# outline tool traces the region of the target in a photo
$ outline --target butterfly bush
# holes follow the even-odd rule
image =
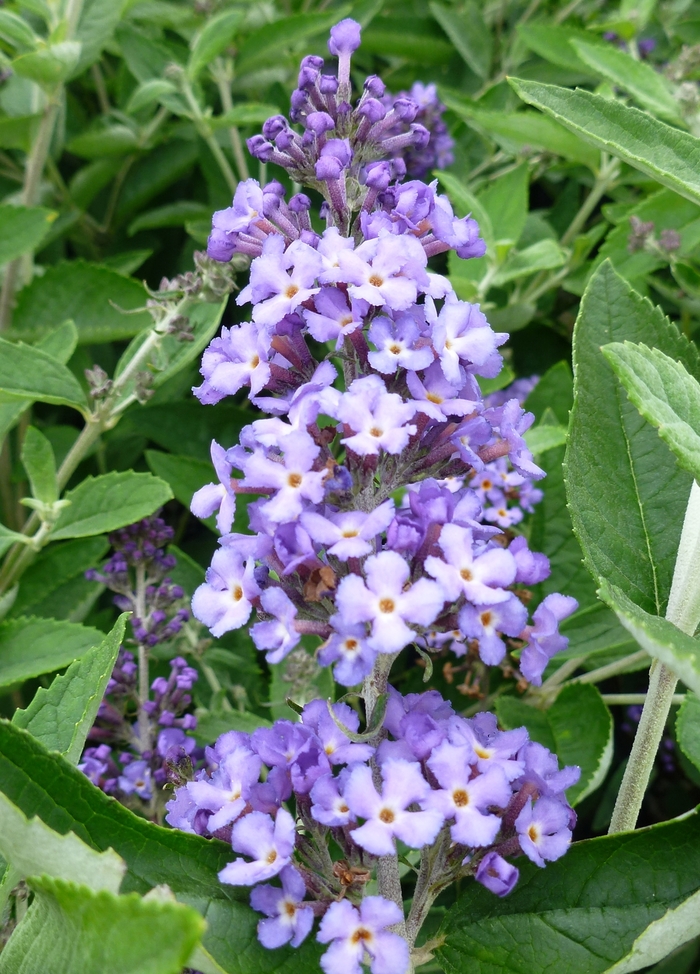
[[[192,602],[193,614],[217,636],[250,624],[253,641],[271,663],[280,663],[306,636],[318,636],[317,661],[349,688],[362,683],[368,732],[359,735],[359,715],[347,705],[315,701],[303,710],[300,723],[280,721],[251,735],[227,733],[207,752],[208,766],[178,789],[167,816],[175,827],[228,839],[239,857],[221,872],[221,882],[254,886],[252,906],[266,915],[258,934],[266,946],[301,942],[320,916],[319,940],[330,945],[321,963],[329,974],[354,971],[368,958],[373,972],[408,968],[407,938],[396,933],[404,918],[397,903],[382,895],[361,897],[375,863],[395,854],[397,840],[412,849],[438,848],[425,862],[425,896],[414,895],[414,909],[458,876],[469,874],[500,896],[512,890],[518,871],[506,858],[521,852],[540,865],[566,851],[573,819],[563,793],[578,776],[521,731],[500,733],[492,715],[461,719],[436,692],[403,698],[385,685],[391,661],[410,644],[424,653],[448,648],[502,668],[518,666],[523,679],[539,685],[550,656],[567,646],[558,624],[576,608],[575,600],[553,592],[529,615],[530,587],[549,576],[549,561],[512,530],[542,495],[533,484],[543,476],[523,438],[533,419],[520,402],[533,383],[484,399],[477,379],[498,376],[505,334],[494,333],[479,306],[458,299],[449,281],[429,266],[429,259],[452,250],[464,260],[486,253],[475,219],[457,217],[436,184],[407,177],[407,162],[427,168],[449,151],[440,128],[430,157],[431,131],[418,119],[442,124],[434,92],[423,88],[389,97],[379,77],[368,77],[357,101],[351,101],[350,60],[360,41],[360,26],[348,18],[332,28],[328,50],[338,59],[337,74],[326,74],[322,57],[303,58],[289,116],[272,116],[247,146],[261,162],[276,164],[324,200],[316,216],[310,196],[248,179],[238,185],[231,207],[215,213],[207,254],[220,262],[241,254],[252,258],[249,283],[236,298],[251,319],[222,330],[203,353],[198,399],[211,406],[244,390],[265,416],[244,427],[236,445],[211,444],[216,481],[195,493],[191,509],[198,517],[216,516],[221,543]],[[239,496],[246,495],[250,532],[232,531]],[[346,858],[331,862],[327,840],[332,836]]]

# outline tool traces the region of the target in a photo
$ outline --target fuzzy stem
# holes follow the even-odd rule
[[[651,772],[673,700],[677,682],[675,672],[655,658],[650,669],[649,688],[630,756],[617,798],[609,829],[610,833],[635,829]],[[683,632],[693,635],[700,619],[700,600],[698,593],[700,578],[700,487],[693,482],[687,507],[674,571],[666,618]]]
[[[151,729],[149,716],[143,706],[149,699],[150,682],[149,677],[149,658],[148,647],[139,639],[138,644],[139,687],[139,701],[138,724],[140,745],[143,751],[151,751]],[[136,602],[135,606],[136,620],[140,626],[145,627],[146,623],[146,602],[145,598],[146,580],[145,566],[142,562],[136,565]]]

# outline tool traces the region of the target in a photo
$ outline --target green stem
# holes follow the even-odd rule
[[[236,190],[238,182],[225,155],[220,147],[205,118],[189,84],[185,81],[182,86],[182,90],[189,106],[196,129],[211,151],[232,193]]]
[[[233,125],[228,128],[231,146],[240,179],[245,180],[249,178],[249,172],[241,138],[237,127]],[[231,94],[230,79],[229,73],[222,71],[216,73],[216,79],[224,114],[233,109],[233,102]]]
[[[59,93],[55,92],[45,108],[36,137],[27,159],[22,196],[22,205],[30,207],[38,202],[42,177],[49,151],[59,105]],[[18,257],[7,265],[0,295],[0,332],[7,329],[11,323],[15,292],[19,282],[22,257]]]
[[[650,668],[649,688],[630,756],[618,794],[609,829],[611,833],[635,828],[651,772],[673,700],[677,682],[676,674],[658,660],[654,660]],[[693,635],[700,619],[700,560],[700,487],[693,482],[687,507],[674,571],[666,618],[683,632]]]
[[[570,244],[580,232],[602,198],[619,176],[620,164],[618,159],[609,157],[606,153],[601,153],[601,165],[594,184],[590,192],[561,239],[560,244],[565,247]]]
[[[598,668],[573,679],[570,683],[598,683],[624,672],[628,671],[630,666],[642,662],[646,662],[648,655],[645,650],[640,650],[614,662]]]
[[[610,706],[616,705],[625,706],[643,705],[646,702],[647,694],[621,693],[623,694],[601,694],[602,698],[605,703]],[[678,705],[682,704],[685,698],[685,694],[674,694],[672,701],[672,705]]]

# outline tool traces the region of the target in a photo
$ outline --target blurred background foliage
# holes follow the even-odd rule
[[[202,523],[187,511],[192,492],[211,480],[209,442],[232,443],[251,414],[244,400],[203,409],[191,396],[201,349],[218,328],[245,316],[225,294],[237,286],[194,260],[206,243],[212,210],[228,206],[239,179],[287,179],[251,158],[245,144],[269,115],[286,112],[301,55],[325,52],[328,27],[347,15],[363,24],[363,43],[352,62],[357,82],[376,72],[395,93],[418,81],[437,84],[455,146],[453,165],[435,175],[459,214],[473,213],[488,244],[487,257],[437,263],[464,300],[479,301],[496,329],[510,332],[504,374],[488,386],[495,391],[517,377],[545,376],[528,401],[540,429],[540,463],[548,470],[544,500],[527,525],[533,548],[550,556],[553,572],[538,598],[555,589],[578,597],[582,609],[566,626],[581,679],[632,654],[636,647],[597,598],[570,527],[562,477],[563,439],[558,432],[566,425],[571,398],[571,334],[586,281],[604,259],[695,339],[700,305],[700,208],[522,103],[506,80],[511,76],[590,91],[643,109],[677,129],[700,134],[700,4],[695,0],[568,0],[455,0],[244,0],[12,0],[0,7],[0,329],[5,342],[35,345],[65,364],[86,395],[91,391],[84,370],[122,371],[156,322],[177,321],[186,302],[190,341],[163,340],[142,378],[66,468],[82,428],[76,410],[58,399],[3,394],[9,380],[0,375],[0,520],[9,532],[21,532],[29,512],[20,502],[29,491],[23,447],[30,424],[46,437],[66,487],[113,472],[151,473],[170,486],[163,517],[175,528],[176,580],[190,594],[200,581],[218,540],[211,519]],[[189,654],[206,677],[198,683],[199,739],[208,742],[236,716],[240,728],[288,714],[284,699],[333,692],[329,676],[297,653],[282,667],[266,668],[243,633],[214,641],[190,622],[174,647]],[[17,569],[6,561],[0,644],[28,617],[109,630],[117,616],[108,592],[84,576],[109,550],[104,531],[54,541]],[[526,722],[552,747],[545,697],[522,701],[472,665],[467,671],[438,656],[432,682],[464,712],[495,704],[505,725]],[[644,809],[645,823],[666,819],[697,803],[700,771],[669,737]],[[581,807],[580,835],[605,832],[634,726],[634,715],[616,706],[615,747]],[[28,680],[0,679],[0,712],[7,717],[66,661],[49,655]],[[645,690],[645,660],[598,684],[607,697]],[[397,677],[401,691],[421,690],[424,661],[415,657]],[[164,660],[174,654],[170,644],[158,650]],[[200,301],[203,276],[210,303]]]

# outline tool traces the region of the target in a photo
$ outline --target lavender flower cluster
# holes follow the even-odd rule
[[[187,711],[192,702],[191,691],[199,673],[180,656],[170,660],[170,676],[149,681],[149,649],[176,636],[190,616],[189,610],[176,607],[186,593],[166,575],[176,566],[175,556],[164,551],[175,533],[160,517],[154,515],[110,534],[109,539],[114,551],[101,570],[90,569],[85,576],[103,584],[115,593],[114,602],[122,611],[131,611],[132,640],[138,650],[138,663],[131,652],[122,647],[89,736],[90,746],[85,749],[79,768],[101,789],[143,809],[142,802],[148,802],[157,812],[159,790],[169,780],[170,768],[197,757],[195,740],[186,733],[196,727],[196,717]]]
[[[114,552],[101,571],[90,569],[85,574],[88,579],[99,582],[116,593],[114,602],[120,610],[134,612],[131,622],[136,642],[151,647],[172,638],[181,630],[183,623],[189,619],[189,611],[184,608],[177,609],[173,615],[168,610],[185,595],[183,589],[171,581],[166,574],[176,566],[176,558],[163,550],[173,540],[174,532],[160,517],[152,516],[107,535]]]
[[[331,946],[320,961],[325,974],[356,974],[367,952],[373,974],[388,970],[401,974],[408,968],[408,941],[386,928],[405,921],[397,904],[381,896],[362,896],[379,857],[395,854],[397,839],[413,850],[432,847],[419,872],[413,910],[420,912],[430,904],[420,900],[430,888],[432,897],[459,877],[470,876],[501,897],[512,891],[519,871],[507,858],[523,853],[539,867],[562,856],[568,848],[575,816],[563,793],[579,779],[579,768],[559,769],[556,757],[543,746],[529,740],[526,729],[500,732],[493,714],[481,713],[469,720],[458,716],[436,690],[403,696],[390,687],[382,728],[372,737],[358,734],[359,716],[348,704],[313,701],[302,710],[300,723],[281,720],[250,735],[230,730],[205,752],[209,766],[179,788],[168,806],[167,821],[178,829],[228,840],[239,856],[218,874],[223,884],[253,886],[250,905],[267,916],[258,925],[258,937],[266,947],[297,946],[310,934],[315,917],[321,919],[316,939]],[[328,851],[331,837],[343,854],[333,862]],[[293,795],[295,816],[284,805]],[[266,883],[278,876],[281,886]]]
[[[503,367],[498,348],[508,336],[495,334],[478,306],[458,299],[446,278],[428,269],[428,258],[453,248],[464,259],[485,253],[475,220],[457,217],[434,183],[402,182],[403,163],[389,155],[425,144],[428,130],[412,120],[402,135],[389,135],[395,125],[415,117],[419,103],[401,95],[386,109],[382,82],[371,76],[354,108],[350,105],[349,58],[359,43],[360,26],[348,19],[332,29],[329,48],[339,58],[338,77],[322,74],[322,58],[304,58],[290,116],[305,127],[300,135],[282,115],[270,119],[248,145],[259,158],[275,162],[322,193],[327,227],[320,235],[310,227],[310,198],[299,193],[286,202],[281,184],[240,183],[231,207],[214,215],[208,253],[224,261],[237,251],[253,256],[249,283],[236,299],[239,305],[252,304],[252,321],[225,328],[203,353],[203,383],[193,391],[204,404],[213,404],[249,386],[252,402],[270,415],[243,428],[239,444],[229,449],[213,442],[212,458],[219,480],[195,493],[191,509],[200,518],[216,513],[222,543],[193,602],[193,613],[217,636],[246,624],[254,607],[259,615],[251,635],[270,663],[279,663],[307,633],[321,637],[320,664],[334,664],[337,681],[353,686],[369,674],[379,654],[394,654],[419,639],[432,645],[443,633],[461,653],[469,643],[487,664],[498,665],[507,653],[504,637],[522,641],[521,672],[537,684],[550,657],[568,644],[557,625],[577,607],[574,598],[550,594],[529,620],[521,587],[539,582],[550,573],[546,556],[529,551],[526,539],[505,533],[538,498],[531,482],[542,476],[522,437],[533,421],[515,396],[493,405],[483,400],[476,376],[495,377]],[[248,506],[252,535],[230,532],[238,493],[260,497]],[[507,504],[506,495],[519,490],[520,506]]]
[[[195,754],[196,742],[187,732],[196,728],[196,717],[185,712],[192,702],[191,690],[199,675],[181,656],[170,661],[171,672],[168,678],[158,677],[151,684],[152,698],[141,703],[137,687],[138,667],[131,653],[122,649],[100,705],[95,723],[87,736],[92,745],[85,749],[79,768],[92,782],[107,793],[123,797],[134,795],[145,802],[152,802],[156,795],[156,787],[161,789],[170,778],[170,767]],[[148,717],[153,743],[142,740],[141,729],[135,716],[142,707]]]

